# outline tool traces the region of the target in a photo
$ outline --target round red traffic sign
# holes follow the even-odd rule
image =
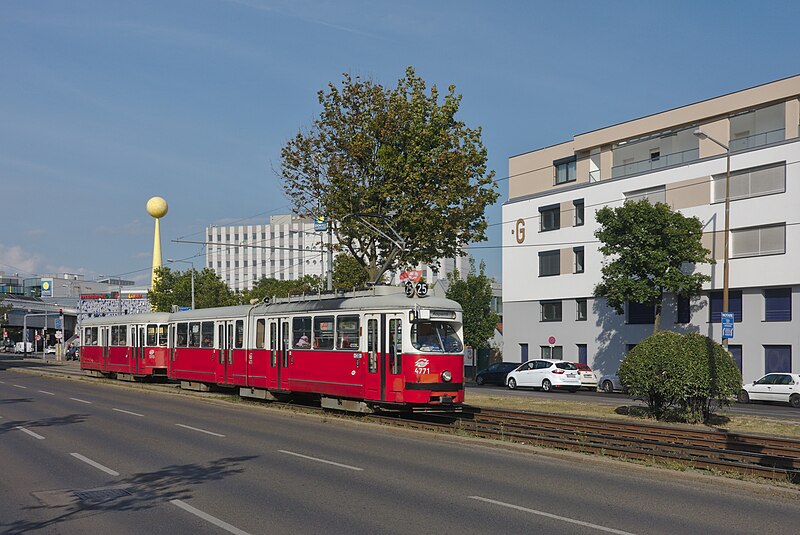
[[[548,339],[548,343],[551,345],[553,345],[556,343],[556,339],[554,336],[550,336]]]

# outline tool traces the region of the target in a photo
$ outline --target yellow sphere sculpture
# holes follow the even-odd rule
[[[161,253],[159,220],[167,214],[168,210],[168,203],[161,197],[151,197],[146,204],[146,209],[149,215],[155,218],[155,230],[151,282],[151,287],[154,285],[156,276],[156,269],[162,267]]]

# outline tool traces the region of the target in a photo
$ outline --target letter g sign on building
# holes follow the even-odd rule
[[[525,223],[524,219],[518,219],[516,222],[515,228],[516,240],[518,244],[522,244],[525,239]]]

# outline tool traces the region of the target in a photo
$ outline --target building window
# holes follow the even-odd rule
[[[728,349],[741,374],[742,370],[742,345],[729,345]]]
[[[677,324],[686,324],[690,323],[691,319],[691,313],[690,300],[688,297],[678,296],[676,298],[677,302],[676,321]]]
[[[553,162],[555,169],[556,180],[555,181],[556,184],[562,184],[576,180],[576,159],[573,155],[573,157],[557,160]]]
[[[730,177],[731,190],[730,199],[734,200],[786,192],[786,161],[778,164],[731,172]],[[713,176],[714,202],[725,202],[725,194],[726,174]]]
[[[588,364],[588,353],[586,344],[577,344],[578,359],[578,363],[583,364]]]
[[[541,302],[541,322],[562,321],[562,301],[558,300],[559,301],[549,301]]]
[[[791,360],[791,345],[764,345],[765,363],[765,373],[792,373]]]
[[[584,273],[584,247],[573,247],[574,263],[574,273]]]
[[[542,359],[563,360],[563,346],[540,346],[540,354]]]
[[[723,291],[709,292],[710,308],[710,322],[715,323],[720,323],[723,306]],[[733,313],[735,322],[742,322],[742,293],[740,289],[736,291],[729,291],[729,312]]]
[[[652,162],[656,162],[660,160],[660,150],[658,149],[652,149],[650,152],[650,161]]]
[[[626,309],[627,315],[626,322],[629,324],[655,324],[655,307],[651,304],[642,304],[628,301]]]
[[[235,233],[234,236],[234,240],[238,242],[239,238],[239,234],[237,233]]]
[[[628,200],[636,202],[646,199],[652,204],[661,203],[666,203],[666,190],[664,185],[655,187],[624,193],[626,201]]]
[[[576,299],[576,310],[577,308],[576,319],[578,321],[587,321],[587,299]]]
[[[545,231],[556,230],[560,228],[560,205],[554,205],[550,206],[539,208],[540,218],[540,231]]]
[[[573,201],[574,211],[574,220],[573,222],[574,226],[580,226],[584,225],[584,199],[581,199]]]
[[[552,276],[560,274],[560,250],[555,250],[553,251],[544,251],[539,253],[539,276]]]
[[[764,289],[765,315],[765,321],[791,321],[792,317],[791,302],[792,295],[791,288],[780,288],[776,289]]]
[[[785,223],[774,225],[735,230],[731,232],[732,246],[732,258],[781,254],[785,254]]]

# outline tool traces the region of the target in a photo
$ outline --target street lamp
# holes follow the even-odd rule
[[[726,151],[725,213],[724,226],[724,259],[723,282],[723,296],[722,313],[728,313],[729,309],[729,259],[730,201],[730,147],[718,141],[698,128],[692,133],[700,139],[708,139],[722,148]],[[722,338],[722,344],[725,350],[728,351],[728,338]]]
[[[168,257],[167,261],[172,263],[176,263],[180,262],[189,264],[192,266],[191,277],[191,309],[194,310],[195,308],[195,292],[194,279],[195,281],[194,274],[194,265],[192,261],[171,259]]]

